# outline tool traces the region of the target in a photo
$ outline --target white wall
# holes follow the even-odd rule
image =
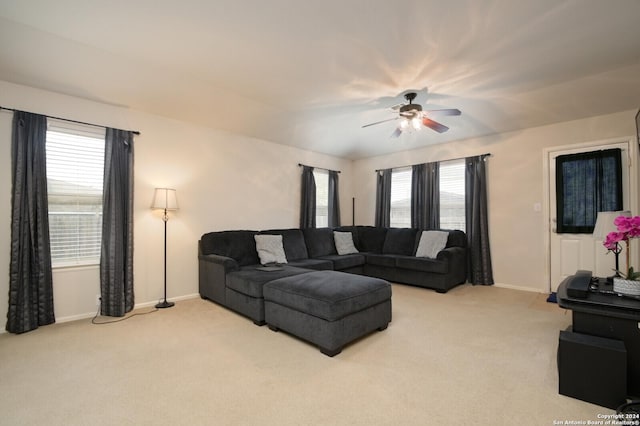
[[[634,111],[545,126],[522,131],[438,145],[355,162],[218,131],[119,107],[43,91],[0,81],[3,106],[142,132],[135,139],[135,160],[134,265],[136,301],[138,305],[153,304],[161,297],[163,285],[162,265],[163,225],[158,212],[149,210],[154,187],[168,186],[177,188],[180,209],[168,222],[168,296],[173,300],[197,294],[197,240],[205,232],[229,229],[255,229],[297,227],[299,219],[300,176],[299,163],[340,170],[341,213],[343,224],[351,224],[351,197],[356,196],[356,223],[365,225],[374,223],[375,189],[375,169],[386,168],[488,153],[493,154],[488,161],[490,235],[496,284],[535,291],[546,292],[546,255],[544,214],[533,210],[534,203],[543,203],[543,152],[545,148],[635,135]],[[99,288],[97,268],[62,269],[54,271],[54,293],[56,317],[61,320],[86,317],[95,312],[95,297]],[[11,114],[3,110],[0,114],[0,208],[7,213],[0,223],[0,302],[0,318],[6,318],[8,299],[11,181]]]
[[[168,297],[173,300],[198,294],[197,240],[203,233],[218,230],[299,227],[300,173],[299,163],[342,171],[340,178],[342,223],[351,223],[351,161],[201,127],[149,114],[12,84],[0,81],[2,106],[141,132],[135,139],[134,272],[136,305],[154,304],[161,298],[163,290],[163,224],[159,213],[149,209],[154,187],[172,187],[177,189],[180,208],[168,221]],[[99,287],[98,268],[94,267],[54,270],[54,298],[56,318],[62,320],[86,317],[96,312],[95,299]],[[0,318],[6,318],[8,300],[11,182],[11,112],[1,111],[0,119],[0,209],[6,212],[0,223],[0,269]]]
[[[547,292],[546,262],[548,254],[545,237],[548,227],[544,219],[544,211],[533,211],[536,203],[545,204],[543,181],[543,149],[550,147],[583,143],[620,137],[632,138],[635,133],[635,110],[619,113],[528,129],[520,131],[437,145],[415,150],[354,161],[353,178],[356,203],[356,223],[373,225],[374,221],[375,193],[375,170],[489,153],[493,154],[487,161],[490,240],[495,283],[499,285],[534,291]],[[638,191],[637,180],[630,191]],[[633,168],[638,166],[635,157],[632,161]]]

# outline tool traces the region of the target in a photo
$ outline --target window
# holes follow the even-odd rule
[[[49,219],[52,266],[56,267],[95,264],[99,263],[101,246],[103,173],[105,138],[104,129],[52,119],[48,119],[46,138],[47,178]]]
[[[323,227],[328,227],[328,203],[329,205],[328,196],[328,183],[329,175],[327,170],[320,170],[314,169],[313,173],[316,186],[316,227],[320,228]]]
[[[454,229],[465,230],[465,159],[455,160],[440,162],[439,167],[440,214],[440,229]]]
[[[412,174],[412,170],[410,167],[393,170],[392,174],[391,189],[390,227],[396,227],[407,228],[411,227],[411,196]]]

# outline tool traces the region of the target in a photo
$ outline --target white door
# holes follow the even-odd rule
[[[561,155],[595,151],[605,149],[621,148],[622,154],[623,210],[629,210],[630,201],[629,192],[630,185],[629,162],[629,142],[619,142],[609,144],[588,146],[569,150],[555,151],[550,151],[548,159],[549,182],[550,254],[549,264],[550,268],[550,291],[555,291],[564,278],[573,274],[578,270],[591,270],[594,276],[604,277],[614,275],[615,259],[614,254],[608,254],[601,241],[596,241],[591,234],[556,234],[556,202],[555,163],[556,157]]]

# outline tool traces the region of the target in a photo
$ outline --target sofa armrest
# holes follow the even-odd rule
[[[199,254],[199,292],[202,298],[208,299],[224,305],[225,301],[226,274],[239,269],[237,262],[233,259],[228,257],[211,254],[207,255]]]
[[[200,263],[211,263],[219,266],[223,268],[225,272],[229,272],[234,271],[240,269],[237,261],[229,257],[212,254],[207,255],[201,254],[198,257]]]
[[[466,258],[466,249],[461,247],[449,247],[444,249],[439,252],[436,258],[438,260],[449,260],[454,259],[460,257]]]
[[[436,258],[437,260],[448,261],[449,273],[454,275],[458,279],[463,281],[466,279],[467,261],[467,249],[462,247],[448,247],[439,252]]]

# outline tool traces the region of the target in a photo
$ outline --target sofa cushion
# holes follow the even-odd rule
[[[202,254],[206,255],[211,254],[233,258],[241,266],[258,264],[259,260],[256,248],[254,237],[258,231],[240,230],[226,231],[212,232],[205,234],[201,237],[201,244]]]
[[[360,252],[381,253],[383,248],[387,231],[387,228],[380,228],[368,226],[358,226],[356,236],[355,243]]]
[[[366,263],[373,265],[388,267],[393,268],[396,266],[396,255],[387,255],[371,253],[366,253]]]
[[[396,258],[396,267],[399,268],[419,271],[443,274],[447,274],[449,270],[449,263],[446,261],[415,257],[411,256],[400,256]]]
[[[432,259],[436,258],[439,252],[445,248],[448,241],[449,233],[445,231],[440,231],[430,230],[428,231],[422,231],[416,252],[416,257],[423,257]]]
[[[362,254],[348,254],[346,255],[336,255],[324,256],[320,259],[331,261],[333,265],[333,270],[343,270],[355,267],[364,265],[366,260],[365,256]]]
[[[266,300],[329,321],[333,321],[391,299],[391,286],[388,282],[381,279],[332,271],[317,271],[298,277],[290,277],[272,281],[265,285],[264,294]]]
[[[274,263],[284,264],[288,262],[283,247],[282,235],[255,235],[256,250],[260,259],[260,263],[264,265]]]
[[[333,230],[329,228],[305,228],[303,232],[308,252],[309,258],[319,258],[319,257],[337,254],[334,241]]]
[[[282,235],[284,251],[288,262],[301,259],[305,259],[309,258],[303,234],[300,229],[276,229],[274,230],[268,230],[262,231],[258,234],[275,235]]]
[[[306,268],[314,270],[334,270],[334,264],[330,260],[318,259],[300,259],[286,263],[291,266],[302,268]]]
[[[268,282],[277,279],[290,276],[303,274],[311,272],[307,269],[300,268],[284,265],[276,270],[269,271],[259,270],[260,265],[243,266],[239,271],[229,272],[226,277],[226,286],[231,289],[248,296],[259,298],[263,298],[263,285]]]
[[[416,241],[418,230],[414,228],[389,228],[386,234],[382,252],[384,254],[414,255],[416,246]]]
[[[339,255],[343,255],[359,253],[354,244],[352,232],[344,232],[334,231],[334,239],[336,250]]]

